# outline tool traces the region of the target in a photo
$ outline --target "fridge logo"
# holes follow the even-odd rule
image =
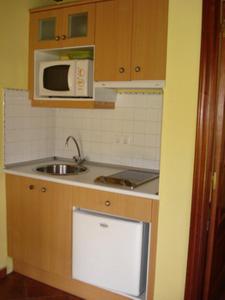
[[[104,228],[108,228],[109,227],[108,224],[104,223],[100,223],[100,226]]]

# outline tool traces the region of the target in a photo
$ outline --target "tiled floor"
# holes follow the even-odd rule
[[[82,300],[82,299],[68,294],[43,284],[24,276],[14,272],[9,275],[5,278],[0,281],[0,300]]]

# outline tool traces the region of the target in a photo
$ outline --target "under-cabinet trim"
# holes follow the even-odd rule
[[[87,109],[85,108],[94,109],[114,109],[115,107],[115,103],[113,102],[102,102],[94,101],[94,98],[92,101],[88,101],[85,99],[82,101],[77,101],[75,98],[72,102],[72,100],[67,101],[69,100],[64,101],[62,100],[40,100],[32,99],[32,106],[35,107],[42,107],[61,108],[74,108]]]

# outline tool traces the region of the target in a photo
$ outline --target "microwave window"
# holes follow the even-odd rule
[[[55,66],[51,66],[44,69],[43,80],[43,85],[45,89],[55,91],[69,91],[68,80],[69,65],[57,65]]]

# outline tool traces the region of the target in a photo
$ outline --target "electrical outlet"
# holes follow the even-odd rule
[[[116,144],[120,144],[121,142],[121,137],[117,135],[115,137],[115,142]]]
[[[119,136],[121,135],[116,135],[115,138],[115,143],[118,144],[122,144],[126,145],[127,143],[127,145],[131,144],[132,138],[130,135],[125,135]]]
[[[123,144],[128,144],[128,136],[124,136],[123,139]]]
[[[129,135],[125,136],[123,136],[123,144],[125,144],[130,145],[132,140],[132,137]]]

